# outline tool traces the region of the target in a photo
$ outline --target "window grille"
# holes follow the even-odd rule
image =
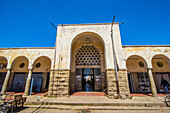
[[[77,51],[76,58],[76,65],[100,65],[101,61],[100,60],[100,54],[98,49],[93,46],[90,46],[86,45],[88,46],[83,46]]]

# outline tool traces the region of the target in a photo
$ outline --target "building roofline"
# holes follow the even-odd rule
[[[55,47],[16,47],[12,48],[0,48],[0,50],[15,49],[55,49]]]
[[[15,47],[11,48],[0,48],[0,50],[14,49],[55,49],[55,47]],[[123,48],[130,47],[170,47],[170,45],[122,45]]]
[[[170,47],[170,45],[123,45],[122,47],[124,48],[129,47]]]
[[[78,26],[91,25],[111,25],[112,23],[89,23],[85,24],[81,23],[83,24],[60,24],[56,26]],[[115,24],[120,24],[117,22],[113,23]]]

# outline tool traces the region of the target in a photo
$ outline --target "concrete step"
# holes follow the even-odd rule
[[[38,108],[47,109],[54,109],[69,110],[161,110],[159,111],[164,110],[170,110],[170,108],[168,107],[128,107],[112,106],[78,106],[62,105],[26,105],[23,107],[31,108],[35,108],[40,109]]]
[[[150,102],[144,103],[96,103],[92,102],[94,103],[80,102],[75,102],[77,103],[73,102],[60,102],[50,101],[46,102],[48,101],[43,102],[39,101],[35,101],[31,102],[28,101],[24,104],[27,105],[62,105],[77,106],[115,106],[130,107],[128,106],[133,107],[166,107],[168,106],[164,103],[162,102],[158,103],[160,102],[154,103],[152,102],[148,103]]]

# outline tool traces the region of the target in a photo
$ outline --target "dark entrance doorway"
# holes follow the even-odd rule
[[[75,91],[87,91],[85,92],[92,91],[102,91],[102,79],[100,71],[102,69],[98,68],[77,68],[76,71],[76,75],[75,80],[76,78],[75,83],[76,81],[75,86]]]
[[[43,80],[42,75],[44,73],[38,72],[34,72],[32,75],[32,83],[33,81],[32,86],[32,92],[41,92],[42,84]]]
[[[16,73],[14,73],[14,78],[12,83],[11,90],[13,92],[24,92],[26,80],[26,73],[18,72]]]
[[[92,68],[87,68],[83,69],[82,83],[82,90],[85,91],[94,91],[94,69]]]
[[[2,90],[3,84],[6,76],[6,72],[0,72],[0,92]]]

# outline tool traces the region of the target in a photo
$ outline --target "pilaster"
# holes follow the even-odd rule
[[[29,71],[26,83],[24,95],[27,96],[29,95],[31,82],[32,74],[32,68],[29,68]]]
[[[62,69],[64,70],[51,70],[50,81],[49,90],[48,94],[49,96],[60,97],[65,97],[69,96],[69,82],[70,70],[66,70]]]
[[[153,97],[157,97],[157,92],[156,87],[153,76],[152,72],[152,68],[148,68],[148,72],[150,83],[152,94]]]
[[[7,69],[7,73],[5,79],[1,93],[4,95],[5,94],[6,94],[7,89],[9,82],[10,75],[11,73],[11,69]]]
[[[126,98],[130,96],[128,81],[127,75],[127,71],[125,70],[119,70],[118,73],[118,86],[121,99],[122,98]],[[107,96],[109,97],[113,97],[117,96],[117,87],[116,83],[115,70],[113,69],[108,69],[106,70],[107,78]]]

